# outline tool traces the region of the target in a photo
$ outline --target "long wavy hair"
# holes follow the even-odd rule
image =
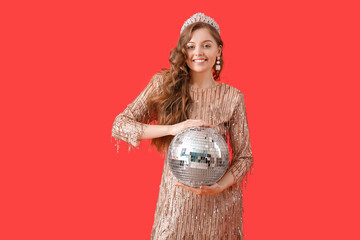
[[[186,45],[190,40],[194,31],[203,28],[207,28],[212,37],[214,38],[218,46],[223,46],[223,42],[218,32],[209,24],[201,22],[197,22],[184,29],[180,36],[176,47],[171,50],[169,60],[171,65],[169,69],[161,68],[161,73],[163,80],[162,91],[157,95],[151,97],[148,101],[149,108],[155,111],[157,115],[157,125],[172,125],[189,119],[189,110],[193,101],[190,96],[189,92],[190,74],[190,69],[186,63],[187,56]],[[160,154],[165,149],[167,149],[174,136],[170,135],[152,139],[151,146],[155,146]],[[213,77],[215,81],[220,81],[220,76],[221,70],[215,70],[215,63],[213,69]],[[221,69],[223,69],[223,58],[221,57],[220,61]]]

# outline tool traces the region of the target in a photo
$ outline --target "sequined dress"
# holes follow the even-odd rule
[[[201,119],[215,126],[215,130],[230,142],[231,163],[228,168],[237,182],[217,195],[198,195],[178,186],[174,185],[177,181],[171,172],[166,161],[164,163],[151,236],[150,240],[184,240],[227,240],[244,239],[242,215],[243,211],[242,189],[253,166],[253,158],[251,148],[243,92],[227,84],[216,82],[216,85],[206,89],[201,89],[190,87],[190,94],[194,102],[191,108],[190,119]],[[162,81],[162,75],[158,73],[151,78],[149,83],[133,102],[127,105],[126,109],[115,118],[112,129],[112,136],[116,141],[119,148],[119,141],[124,141],[128,143],[129,149],[138,147],[141,140],[139,138],[147,125],[156,120],[156,116],[147,110],[146,98],[161,91]]]

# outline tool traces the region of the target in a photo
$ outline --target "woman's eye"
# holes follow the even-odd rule
[[[206,48],[210,48],[212,46],[207,44],[203,46]],[[195,47],[193,46],[187,46],[187,49],[191,49]]]

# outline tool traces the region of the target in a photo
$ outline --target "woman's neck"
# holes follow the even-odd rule
[[[213,76],[211,72],[190,72],[191,77],[190,80],[190,86],[192,86],[198,88],[207,88],[213,86],[215,83]]]

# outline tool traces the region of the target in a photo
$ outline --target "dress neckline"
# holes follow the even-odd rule
[[[192,86],[189,87],[189,90],[192,91],[200,91],[200,92],[215,88],[221,85],[222,85],[222,83],[216,82],[215,81],[215,85],[205,88],[199,88]]]

